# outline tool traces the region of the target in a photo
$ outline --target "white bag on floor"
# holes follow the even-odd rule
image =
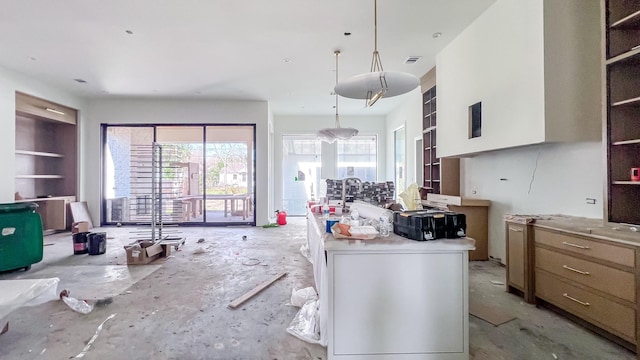
[[[287,330],[288,333],[304,341],[311,343],[320,343],[319,311],[319,300],[310,300],[304,304],[291,322]]]
[[[315,289],[312,287],[308,287],[298,290],[294,289],[292,290],[291,305],[298,307],[302,307],[307,301],[314,300],[318,299]]]

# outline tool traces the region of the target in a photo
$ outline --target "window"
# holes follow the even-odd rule
[[[350,177],[356,177],[364,181],[377,181],[377,136],[356,136],[348,140],[337,140],[337,178],[340,179]]]

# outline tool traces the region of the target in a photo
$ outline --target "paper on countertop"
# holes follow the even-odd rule
[[[402,200],[405,206],[406,210],[418,210],[417,205],[421,203],[421,196],[417,184],[414,182],[407,187],[407,189],[398,195]]]

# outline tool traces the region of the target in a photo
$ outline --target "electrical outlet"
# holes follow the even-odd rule
[[[596,204],[596,199],[594,198],[586,198],[586,203],[589,204]]]

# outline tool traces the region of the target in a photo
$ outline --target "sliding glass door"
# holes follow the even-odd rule
[[[104,151],[103,161],[104,179],[102,222],[106,224],[124,223],[128,224],[149,222],[152,205],[161,210],[163,223],[180,224],[200,224],[219,225],[240,224],[255,225],[254,209],[255,129],[254,125],[166,125],[118,126],[103,125]],[[154,181],[151,175],[152,162],[161,167]],[[151,151],[159,151],[157,161]]]
[[[253,222],[254,212],[253,208],[254,198],[254,126],[206,126],[205,157],[206,170],[205,175],[205,195],[204,206],[206,218],[206,222],[228,222],[233,219],[238,221]]]

